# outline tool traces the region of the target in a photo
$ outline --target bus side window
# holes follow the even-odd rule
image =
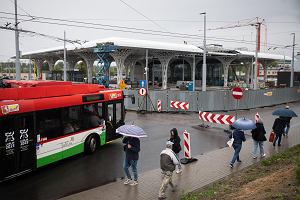
[[[115,104],[116,108],[116,118],[117,126],[125,125],[124,124],[124,120],[123,111],[124,107],[123,109],[123,105],[120,101],[120,103],[117,103]]]
[[[75,106],[73,107],[63,108],[62,111],[63,133],[64,135],[72,133],[77,131],[80,129],[79,124],[79,118],[80,106]]]
[[[99,114],[99,106],[98,108],[97,104],[90,104],[88,105],[84,105],[82,110],[81,117],[82,118],[80,127],[81,127],[82,130],[93,128],[95,128],[102,124],[103,124],[103,120]]]
[[[61,124],[60,109],[54,109],[50,110],[46,110],[37,112],[37,131],[39,135],[40,133],[40,138],[43,140],[45,140],[61,136]]]

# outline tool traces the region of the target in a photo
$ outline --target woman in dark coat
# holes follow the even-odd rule
[[[181,150],[181,143],[180,145],[181,140],[179,136],[178,137],[178,132],[176,128],[174,128],[170,130],[170,137],[169,141],[171,141],[173,143],[172,148],[172,150],[176,155],[179,161],[179,153]],[[181,173],[182,171],[180,163],[178,166],[178,171],[177,169],[176,173]]]
[[[266,141],[266,137],[265,136],[266,132],[262,121],[258,114],[257,116],[256,123],[256,128],[251,131],[252,135],[253,143],[252,153],[253,159],[256,159],[257,157],[257,153],[258,145],[260,150],[260,155],[261,157],[265,157],[264,149],[263,144],[264,141]]]

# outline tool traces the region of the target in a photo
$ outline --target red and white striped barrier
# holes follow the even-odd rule
[[[184,157],[188,159],[191,159],[191,155],[190,142],[190,135],[186,130],[183,132],[184,138]]]
[[[158,99],[157,102],[157,111],[160,112],[161,112],[161,100]]]
[[[175,101],[171,101],[170,107],[178,109],[188,110],[189,108],[189,103],[185,102]]]
[[[212,113],[199,111],[199,119],[203,121],[208,122],[220,124],[225,124],[230,125],[235,121],[235,117],[231,115],[216,114]]]

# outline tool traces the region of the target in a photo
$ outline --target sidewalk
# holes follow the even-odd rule
[[[229,166],[229,162],[233,156],[233,150],[229,147],[209,152],[203,155],[193,156],[198,159],[198,161],[187,165],[183,165],[183,173],[179,175],[175,173],[173,175],[173,183],[178,186],[176,192],[171,192],[170,186],[167,190],[167,199],[179,199],[182,194],[195,190],[222,178],[225,177],[234,172],[242,169],[256,162],[260,161],[261,158],[253,159],[251,155],[252,139],[249,138],[243,145],[243,146],[240,156],[242,163],[236,163],[232,170]],[[139,185],[135,186],[123,185],[123,181],[121,180],[89,190],[66,197],[62,198],[64,200],[78,200],[85,199],[94,200],[99,199],[108,200],[153,200],[158,198],[158,192],[161,182],[161,169],[156,169],[140,174],[139,179]],[[273,154],[300,143],[300,136],[299,131],[300,123],[292,125],[288,138],[282,138],[282,146],[273,148],[272,143],[265,142],[265,151],[268,157]]]

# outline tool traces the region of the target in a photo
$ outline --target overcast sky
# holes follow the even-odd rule
[[[292,44],[292,32],[296,33],[296,52],[300,50],[300,0],[184,0],[111,0],[107,1],[99,0],[18,0],[18,11],[20,20],[19,28],[56,37],[63,38],[63,32],[66,31],[67,39],[85,41],[111,37],[122,37],[180,43],[186,41],[191,44],[202,45],[203,39],[203,16],[201,12],[207,12],[207,29],[223,27],[225,29],[211,30],[207,31],[207,44],[220,44],[227,48],[234,48],[247,47],[250,51],[255,48],[255,26],[245,26],[233,28],[227,28],[239,24],[243,25],[255,21],[256,16],[264,20],[261,36],[261,50],[265,51],[272,47],[269,51],[271,53],[291,55],[291,48],[277,48],[273,51],[273,47],[280,47]],[[49,38],[21,33],[20,38],[20,51],[25,52],[54,47],[64,44]],[[0,29],[0,60],[4,61],[15,55],[15,36],[13,31]],[[4,26],[8,23],[14,24],[13,16],[14,10],[14,0],[1,0],[0,12],[0,26]],[[93,23],[93,25],[50,20],[44,18],[51,18]],[[153,30],[146,34],[136,33],[138,29]],[[188,37],[178,36],[170,33],[177,33],[193,35]],[[30,19],[29,15],[39,17],[28,21],[23,20]],[[86,27],[77,27],[65,26],[72,24]],[[168,36],[156,31],[169,32]],[[48,24],[53,22],[67,25]],[[120,26],[130,28],[121,30]],[[102,25],[118,26],[112,27]],[[267,48],[265,43],[267,37]],[[124,32],[124,30],[132,32]]]

